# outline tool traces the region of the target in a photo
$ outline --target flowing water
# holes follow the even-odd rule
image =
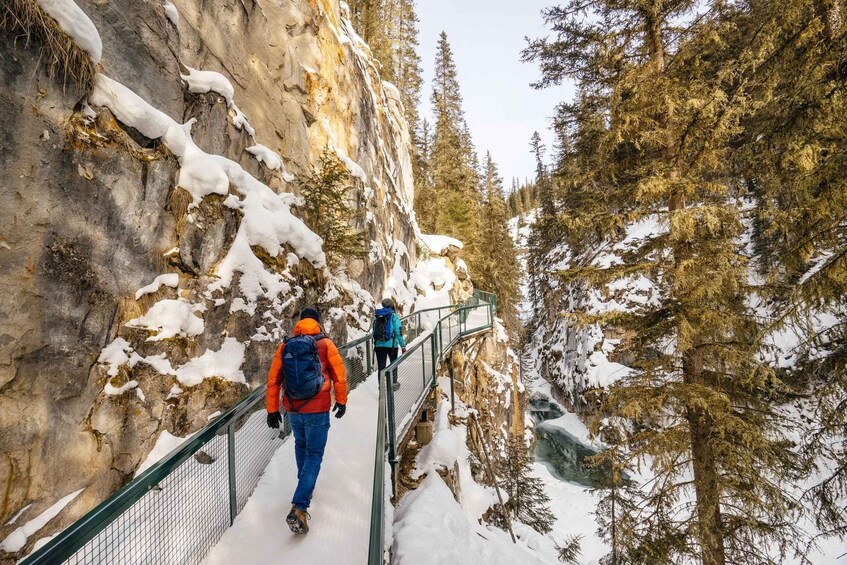
[[[582,443],[562,428],[546,422],[560,417],[564,414],[557,405],[542,397],[535,397],[528,401],[530,414],[535,425],[536,443],[534,453],[534,460],[543,464],[547,467],[551,474],[560,480],[589,487],[594,486],[585,459],[595,454],[596,450]]]

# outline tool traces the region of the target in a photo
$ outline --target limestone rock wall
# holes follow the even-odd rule
[[[0,312],[0,540],[68,494],[84,489],[63,511],[16,552],[0,553],[2,563],[28,553],[36,540],[66,526],[127,481],[164,429],[180,437],[205,425],[208,415],[229,405],[262,380],[276,343],[302,306],[316,303],[323,311],[328,331],[341,342],[361,332],[373,309],[369,295],[381,295],[395,264],[408,271],[415,261],[415,224],[411,208],[413,193],[407,128],[395,89],[383,86],[367,46],[354,34],[337,0],[173,0],[180,18],[167,18],[162,2],[151,0],[76,0],[103,38],[103,57],[97,71],[127,87],[178,124],[196,119],[190,134],[201,151],[227,158],[274,192],[297,194],[297,177],[304,177],[325,146],[333,147],[355,177],[354,225],[367,231],[373,243],[367,260],[348,262],[335,272],[300,257],[286,244],[275,256],[253,246],[253,255],[284,291],[264,293],[252,307],[244,295],[244,267],[228,285],[220,285],[220,269],[240,228],[243,213],[229,205],[226,195],[208,195],[194,208],[190,196],[179,184],[181,161],[162,139],[152,139],[117,119],[111,109],[90,104],[87,93],[46,74],[40,45],[3,31],[0,56]],[[184,305],[203,328],[153,342],[156,331],[126,326],[164,301]],[[181,78],[190,68],[219,72],[232,84],[234,107],[217,92],[191,93]],[[173,374],[207,353],[217,355],[221,376],[207,370],[199,383],[185,384]],[[259,143],[280,154],[285,168],[272,171],[245,150]],[[178,282],[136,299],[135,292],[166,272],[178,276]],[[250,127],[239,122],[237,108],[248,118]],[[297,216],[296,198],[286,200]],[[178,324],[198,324],[186,316]]]

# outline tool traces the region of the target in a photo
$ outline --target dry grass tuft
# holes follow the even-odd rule
[[[88,53],[81,48],[62,30],[56,21],[42,10],[35,0],[3,0],[0,10],[0,28],[13,35],[15,43],[22,39],[25,47],[41,44],[41,55],[45,60],[48,76],[60,77],[64,88],[71,82],[83,93],[87,93],[91,88],[97,70]]]

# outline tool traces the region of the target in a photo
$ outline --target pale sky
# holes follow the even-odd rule
[[[446,32],[454,54],[466,117],[481,163],[486,150],[490,150],[508,191],[513,175],[519,178],[534,177],[534,159],[528,151],[531,134],[538,129],[549,152],[552,140],[550,121],[557,103],[572,97],[573,89],[570,85],[550,88],[538,91],[528,85],[539,77],[537,65],[520,63],[520,52],[525,45],[524,36],[532,38],[547,35],[540,12],[545,7],[555,4],[555,0],[417,0],[416,5],[420,21],[419,36],[424,82],[421,98],[421,115],[431,117],[430,105],[431,83],[438,36],[442,30]]]

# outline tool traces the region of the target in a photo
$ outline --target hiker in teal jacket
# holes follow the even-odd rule
[[[402,353],[406,353],[406,343],[403,336],[401,320],[395,311],[395,306],[392,298],[385,298],[382,302],[383,307],[375,311],[375,320],[373,326],[373,331],[378,369],[380,373],[388,366],[388,360],[393,363],[398,357],[398,348],[402,348]],[[397,372],[394,370],[393,377],[394,389],[399,388]]]

